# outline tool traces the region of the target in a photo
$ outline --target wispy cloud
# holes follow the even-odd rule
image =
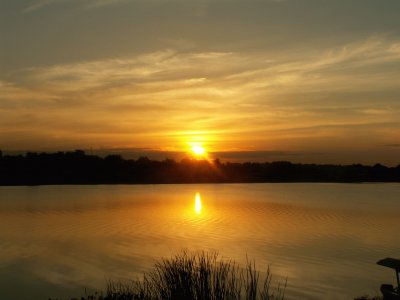
[[[31,13],[51,5],[54,5],[69,2],[74,2],[80,7],[84,9],[93,8],[121,3],[128,2],[132,2],[132,0],[37,0],[33,1],[22,10],[22,13]]]
[[[53,5],[64,3],[72,3],[76,4],[76,7],[84,10],[89,9],[93,9],[111,5],[114,5],[128,3],[136,3],[153,1],[154,3],[158,2],[153,0],[32,0],[28,5],[23,8],[22,13],[32,13],[36,11],[44,8],[48,6]],[[199,1],[187,0],[166,0],[172,2],[182,2],[182,4],[187,4],[187,2],[192,2],[192,5],[194,5],[195,15],[201,16],[207,13],[207,5],[213,2],[214,0]],[[288,0],[263,0],[266,2],[285,2]],[[179,42],[179,44],[182,44],[183,40],[175,40],[175,42]],[[230,3],[230,0],[218,0],[222,1]],[[167,1],[159,1],[159,3],[164,3]],[[187,45],[187,42],[184,42],[184,45]]]
[[[333,138],[344,137],[351,139],[355,133],[367,142],[374,140],[387,145],[394,137],[390,131],[400,126],[397,122],[400,109],[397,97],[387,97],[383,92],[390,91],[398,95],[400,88],[400,68],[394,68],[400,63],[400,43],[382,35],[333,49],[307,52],[290,56],[286,53],[273,56],[267,53],[209,52],[180,52],[173,50],[165,50],[132,57],[123,57],[19,70],[17,80],[11,75],[0,83],[2,109],[5,116],[0,124],[1,128],[27,128],[22,119],[29,115],[31,119],[30,129],[52,132],[55,136],[67,139],[87,140],[92,144],[115,147],[127,145],[132,140],[132,146],[157,147],[157,143],[168,147],[184,136],[184,128],[194,131],[203,131],[215,146],[222,141],[225,148],[234,149],[238,147],[279,148],[278,145],[286,145],[284,140],[297,141],[297,147],[304,147],[302,139],[314,139],[326,136]],[[132,138],[139,136],[141,145],[136,145]],[[376,135],[368,141],[366,137],[369,131]],[[243,135],[249,142],[243,147]]]
[[[185,94],[188,90],[193,93],[200,92],[216,96],[220,95],[235,96],[238,92],[243,97],[253,97],[258,93],[267,95],[274,94],[350,91],[395,89],[400,86],[396,76],[399,72],[392,66],[400,63],[400,51],[396,50],[397,44],[375,38],[358,44],[348,45],[334,51],[294,58],[290,61],[283,57],[272,60],[262,54],[252,54],[251,56],[241,53],[212,52],[200,53],[179,53],[172,50],[161,51],[132,58],[123,58],[94,61],[32,69],[26,71],[25,75],[30,84],[46,85],[47,89],[62,92],[85,92],[100,89],[122,88],[135,85],[135,94],[146,93],[156,94],[160,92],[166,95],[172,92],[179,97],[179,93]],[[374,70],[369,69],[373,66]]]
[[[37,0],[32,2],[22,10],[22,13],[29,13],[33,12],[50,5],[60,3],[65,1],[67,0]]]

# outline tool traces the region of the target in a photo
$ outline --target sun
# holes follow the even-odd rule
[[[203,156],[206,152],[205,148],[200,145],[193,145],[191,149],[193,153],[197,156]]]

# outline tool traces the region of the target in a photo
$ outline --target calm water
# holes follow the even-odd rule
[[[150,268],[160,257],[168,257],[184,248],[191,250],[218,250],[222,256],[243,263],[247,256],[255,259],[259,269],[264,271],[269,263],[275,279],[288,278],[287,299],[347,299],[364,294],[378,294],[380,284],[384,282],[394,283],[394,273],[374,263],[379,259],[389,256],[400,257],[400,184],[207,184],[203,185],[150,185],[4,187],[0,187],[0,299],[33,299],[64,298],[83,295],[85,289],[103,289],[107,279],[128,279],[137,277]]]

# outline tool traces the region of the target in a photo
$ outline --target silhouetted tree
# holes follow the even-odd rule
[[[136,160],[125,160],[121,155],[109,155],[104,158],[92,155],[87,155],[83,150],[76,150],[72,152],[40,153],[29,152],[24,155],[13,156],[0,154],[0,185],[68,184],[100,184],[123,183],[189,183],[212,182],[364,182],[400,182],[400,166],[389,168],[380,164],[372,166],[365,166],[358,164],[344,166],[336,165],[296,164],[285,161],[259,163],[249,162],[241,163],[221,162],[218,158],[213,161],[185,159],[179,162],[169,159],[162,161],[153,161],[146,157],[141,157]]]

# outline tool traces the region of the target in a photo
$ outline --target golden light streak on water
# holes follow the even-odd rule
[[[200,215],[201,214],[202,206],[201,200],[201,196],[199,192],[197,192],[195,196],[195,207],[194,207],[196,214]]]

